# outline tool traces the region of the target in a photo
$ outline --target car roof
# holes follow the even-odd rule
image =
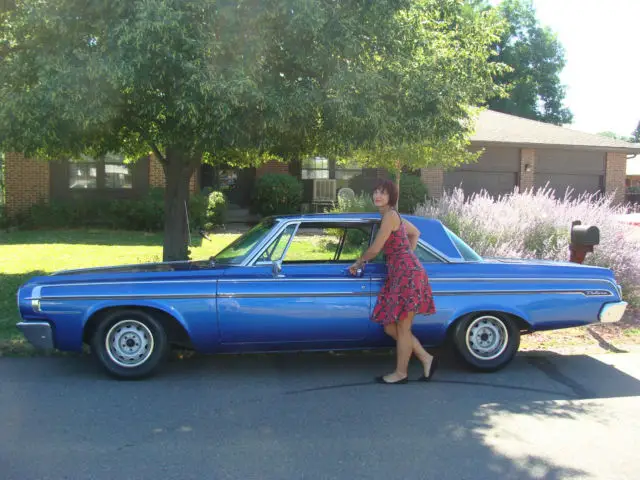
[[[407,220],[416,226],[421,234],[421,239],[429,244],[447,257],[452,260],[463,260],[462,255],[455,245],[445,229],[445,227],[440,221],[436,219],[412,215],[401,214],[401,217]],[[381,214],[374,212],[349,212],[345,213],[323,213],[301,214],[275,215],[271,218],[287,221],[335,221],[340,219],[349,220],[381,220]]]

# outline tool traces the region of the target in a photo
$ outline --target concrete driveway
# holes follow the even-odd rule
[[[5,480],[54,479],[427,479],[559,479],[563,478],[636,479],[640,470],[637,440],[640,429],[640,354],[573,355],[532,354],[520,355],[507,369],[490,375],[465,372],[448,358],[432,383],[389,386],[372,384],[371,378],[392,366],[393,357],[386,355],[337,355],[323,354],[210,357],[171,362],[163,375],[144,381],[124,382],[108,379],[86,358],[0,358],[0,477]],[[412,378],[419,376],[414,364]]]

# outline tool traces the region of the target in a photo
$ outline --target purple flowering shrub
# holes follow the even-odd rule
[[[614,204],[612,196],[598,196],[585,194],[572,197],[571,192],[562,197],[556,196],[553,190],[546,187],[521,193],[515,191],[510,194],[494,198],[485,192],[472,195],[465,201],[463,190],[459,189],[444,194],[442,198],[418,206],[415,211],[417,215],[439,219],[484,257],[508,257],[568,261],[571,223],[578,219],[585,225],[594,225],[600,229],[600,243],[586,258],[584,263],[611,268],[627,295],[640,291],[640,237],[632,230],[637,228],[621,222],[617,216],[627,213],[627,206]]]

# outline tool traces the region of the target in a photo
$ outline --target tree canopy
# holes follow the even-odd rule
[[[202,162],[232,161],[245,166],[274,156],[286,160],[316,153],[346,156],[367,152],[409,152],[412,164],[424,164],[438,152],[458,151],[473,127],[470,117],[471,108],[497,92],[491,78],[499,71],[498,64],[490,62],[491,46],[499,41],[493,12],[477,12],[458,0],[314,0],[16,0],[15,8],[0,15],[0,149],[48,159],[121,152],[134,161],[153,152],[163,165],[166,179],[164,260],[186,259],[187,234],[184,207],[191,175]]]
[[[495,97],[490,100],[489,107],[494,110],[531,119],[559,125],[571,123],[574,115],[563,104],[566,93],[565,86],[561,84],[560,75],[566,63],[563,48],[554,32],[548,27],[541,26],[531,0],[503,0],[494,8],[499,14],[506,27],[495,45],[498,55],[494,60],[510,67],[496,76],[496,82],[506,88],[509,94],[505,97]],[[492,10],[486,0],[470,0],[479,11]]]

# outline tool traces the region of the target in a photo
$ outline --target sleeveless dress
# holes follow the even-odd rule
[[[387,272],[387,277],[384,285],[380,291],[372,315],[372,321],[385,325],[401,321],[411,312],[430,315],[436,313],[432,292],[427,273],[412,249],[404,224],[401,219],[400,227],[389,236],[384,245],[383,251],[386,256]]]

